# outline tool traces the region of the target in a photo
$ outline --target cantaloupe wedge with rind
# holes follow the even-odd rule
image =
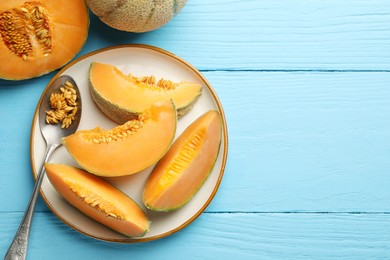
[[[128,237],[141,237],[149,230],[150,222],[144,211],[129,197],[118,189],[102,179],[83,170],[70,166],[62,164],[50,164],[46,163],[45,167],[48,178],[54,187],[68,202],[87,216],[108,227]]]
[[[156,165],[148,179],[144,190],[143,201],[146,207],[155,211],[171,211],[179,208],[186,204],[195,194],[200,188],[208,177],[214,166],[219,152],[222,133],[221,116],[216,110],[210,110],[193,122],[177,139],[166,154]]]
[[[80,130],[73,134],[64,138],[62,142],[70,154],[82,168],[96,175],[110,177],[129,175],[139,172],[151,166],[159,160],[168,150],[173,140],[176,130],[177,119],[175,107],[171,100],[167,100],[154,103],[136,119],[127,122],[112,129],[104,130],[99,127],[89,130]]]
[[[108,64],[93,62],[90,67],[89,76],[90,84],[90,91],[93,99],[102,112],[108,117],[117,123],[122,124],[131,119],[135,118],[152,104],[158,101],[172,99],[175,105],[177,112],[179,118],[189,111],[201,95],[202,87],[200,84],[191,82],[184,82],[175,83],[166,79],[157,80],[154,76],[137,77],[130,75],[126,75],[115,66]]]

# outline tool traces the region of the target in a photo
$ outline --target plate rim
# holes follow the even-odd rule
[[[44,89],[40,97],[35,110],[32,122],[30,137],[30,162],[32,169],[32,174],[35,182],[37,175],[34,157],[34,143],[35,127],[40,105],[42,101],[43,95],[49,85],[65,71],[79,62],[91,56],[104,52],[117,49],[128,48],[138,48],[151,50],[160,54],[162,54],[174,59],[184,65],[199,77],[204,83],[210,92],[215,102],[221,116],[223,136],[222,140],[224,147],[222,156],[221,165],[216,183],[208,199],[196,213],[190,218],[180,225],[168,231],[161,234],[149,237],[139,238],[128,238],[124,237],[119,239],[113,238],[103,238],[88,233],[80,229],[69,221],[63,218],[57,210],[51,204],[45,195],[41,186],[40,191],[41,197],[46,205],[63,223],[80,233],[86,236],[100,241],[125,244],[148,242],[167,237],[185,228],[197,219],[209,205],[215,196],[221,183],[226,167],[228,152],[228,129],[225,114],[221,103],[215,91],[209,82],[198,69],[182,58],[162,48],[146,44],[120,44],[101,48],[85,54],[71,61],[61,68],[50,80]]]

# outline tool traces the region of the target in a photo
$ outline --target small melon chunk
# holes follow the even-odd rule
[[[126,236],[133,237],[139,237],[144,235],[149,230],[150,222],[144,211],[129,197],[118,189],[102,179],[83,170],[70,166],[62,164],[52,164],[46,163],[45,167],[48,178],[54,187],[68,202],[87,216],[108,227]]]
[[[80,130],[73,134],[64,138],[62,142],[70,154],[78,163],[83,168],[89,172],[99,176],[112,177],[134,174],[151,166],[159,160],[168,150],[173,140],[176,130],[177,117],[174,104],[169,100],[154,103],[151,107],[143,112],[137,119],[131,120],[110,130],[105,130],[98,127],[91,130]]]
[[[144,190],[143,201],[146,207],[155,211],[169,211],[177,209],[186,204],[201,187],[209,175],[213,168],[219,152],[222,134],[222,128],[220,114],[214,110],[210,110],[196,120],[182,133],[162,159],[156,165],[148,179]]]
[[[177,112],[179,118],[190,110],[201,94],[202,88],[201,84],[190,82],[185,82],[175,83],[169,80],[161,79],[157,81],[154,76],[137,77],[130,75],[126,75],[116,67],[112,65],[94,62],[91,65],[89,73],[90,84],[90,91],[93,99],[102,112],[108,117],[117,123],[122,124],[131,119],[135,118],[152,104],[158,101],[172,99],[175,105]]]

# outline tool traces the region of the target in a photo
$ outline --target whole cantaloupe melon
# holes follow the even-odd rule
[[[175,17],[184,6],[188,0],[85,0],[88,6],[94,14],[98,16],[99,19],[109,26],[122,31],[133,32],[145,32],[154,30],[166,24],[174,17]]]

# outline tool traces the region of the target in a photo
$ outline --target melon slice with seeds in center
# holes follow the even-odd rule
[[[171,100],[167,100],[154,103],[150,108],[146,110],[135,119],[129,121],[112,129],[106,130],[99,127],[89,130],[80,130],[62,140],[64,145],[70,154],[82,168],[96,175],[108,177],[112,177],[130,175],[145,169],[157,162],[167,151],[173,140],[176,130],[177,117],[174,105]]]
[[[87,216],[108,227],[120,233],[130,237],[139,237],[144,235],[149,230],[150,222],[145,213],[133,200],[118,189],[102,179],[96,176],[92,175],[85,171],[74,167],[62,164],[52,164],[46,163],[45,168],[48,178],[54,187],[68,202]]]
[[[155,211],[171,211],[179,208],[186,204],[195,194],[203,184],[212,170],[217,159],[220,147],[222,132],[221,118],[219,113],[214,110],[210,110],[201,116],[196,120],[182,133],[162,159],[156,165],[148,179],[144,190],[143,201],[146,207]]]
[[[157,80],[154,76],[136,77],[132,75],[126,75],[116,67],[112,65],[94,62],[91,65],[89,73],[90,85],[90,91],[93,99],[102,112],[108,117],[114,121],[121,124],[131,119],[135,118],[152,104],[158,101],[172,99],[175,105],[177,112],[179,118],[185,114],[190,110],[201,95],[202,86],[197,83],[184,81],[176,83],[166,79]]]

